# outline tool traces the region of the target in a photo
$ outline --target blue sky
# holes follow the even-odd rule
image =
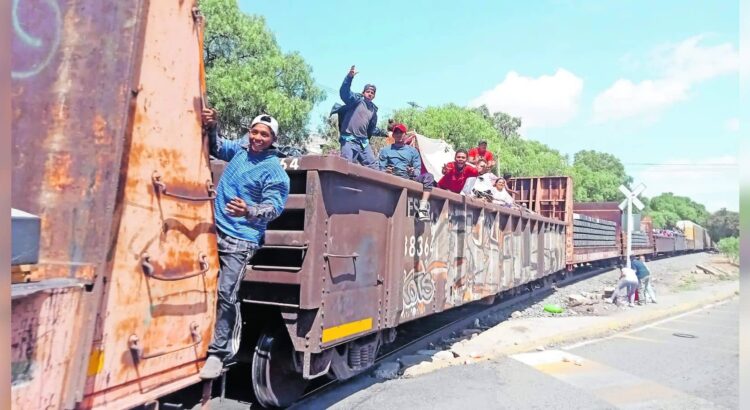
[[[499,1],[379,1],[375,2],[255,0],[239,0],[242,11],[264,16],[284,51],[298,51],[313,68],[314,79],[327,90],[329,99],[315,108],[313,124],[338,100],[337,89],[352,63],[361,71],[353,83],[357,89],[369,81],[379,86],[376,101],[383,116],[413,100],[423,106],[453,102],[460,105],[488,104],[490,108],[523,117],[523,136],[540,141],[571,156],[582,148],[610,152],[622,160],[629,174],[649,186],[644,195],[651,196],[667,191],[690,196],[713,211],[723,207],[738,210],[738,184],[739,88],[738,71],[739,4],[733,1],[568,1],[558,0],[523,2]]]

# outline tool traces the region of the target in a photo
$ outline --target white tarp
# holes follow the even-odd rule
[[[455,152],[449,143],[441,140],[433,139],[416,133],[416,147],[419,151],[424,165],[428,172],[429,172],[438,180],[442,174],[442,166],[454,160]]]

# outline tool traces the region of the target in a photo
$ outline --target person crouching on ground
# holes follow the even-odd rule
[[[216,379],[221,373],[224,362],[236,354],[239,347],[241,330],[240,301],[238,297],[239,285],[244,275],[246,265],[261,246],[267,224],[281,214],[289,194],[290,179],[281,166],[274,145],[278,135],[278,122],[270,115],[261,115],[254,118],[245,137],[237,140],[226,139],[219,136],[216,110],[204,109],[202,119],[209,137],[209,148],[212,156],[228,162],[217,186],[214,204],[220,266],[216,322],[212,341],[208,349],[208,358],[200,372],[201,379]]]
[[[621,267],[621,273],[619,279],[620,280],[613,294],[612,303],[617,305],[621,290],[625,290],[628,302],[628,306],[632,307],[634,304],[636,290],[638,286],[638,280],[634,269],[626,267]]]
[[[478,173],[477,169],[466,164],[467,158],[467,152],[463,148],[456,151],[454,158],[454,162],[447,164],[443,167],[443,176],[438,183],[438,187],[457,193],[461,193],[468,178],[477,177]]]
[[[418,211],[418,220],[427,222],[430,218],[428,207],[430,194],[434,184],[434,179],[433,175],[427,172],[423,173],[421,171],[422,163],[420,154],[415,148],[404,144],[404,137],[408,128],[403,124],[397,124],[393,126],[392,136],[394,140],[393,144],[380,150],[379,157],[379,164],[380,170],[404,178],[415,180],[423,185],[423,192]]]
[[[647,304],[649,300],[653,303],[656,303],[655,293],[651,284],[650,271],[645,263],[645,257],[641,255],[640,257],[633,257],[631,260],[631,265],[636,272],[639,283],[639,295],[640,299],[639,304]]]

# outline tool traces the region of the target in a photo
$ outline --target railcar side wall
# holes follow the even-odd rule
[[[345,162],[341,158],[325,156],[280,159],[292,179],[291,193],[283,214],[268,227],[265,249],[252,260],[246,275],[248,302],[279,306],[296,350],[314,352],[378,330],[394,327],[401,323],[486,297],[563,269],[565,264],[565,230],[563,222],[488,204],[435,188],[430,199],[430,223],[418,222],[415,215],[423,187],[414,182]],[[305,249],[294,258],[282,257],[295,249]]]

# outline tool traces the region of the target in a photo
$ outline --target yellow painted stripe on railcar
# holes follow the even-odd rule
[[[372,317],[361,320],[347,323],[322,330],[322,342],[326,343],[333,340],[339,339],[358,333],[372,329]]]
[[[92,352],[90,356],[89,361],[87,372],[87,376],[94,376],[101,372],[103,368],[104,364],[104,354],[103,350],[99,350],[97,349]]]

